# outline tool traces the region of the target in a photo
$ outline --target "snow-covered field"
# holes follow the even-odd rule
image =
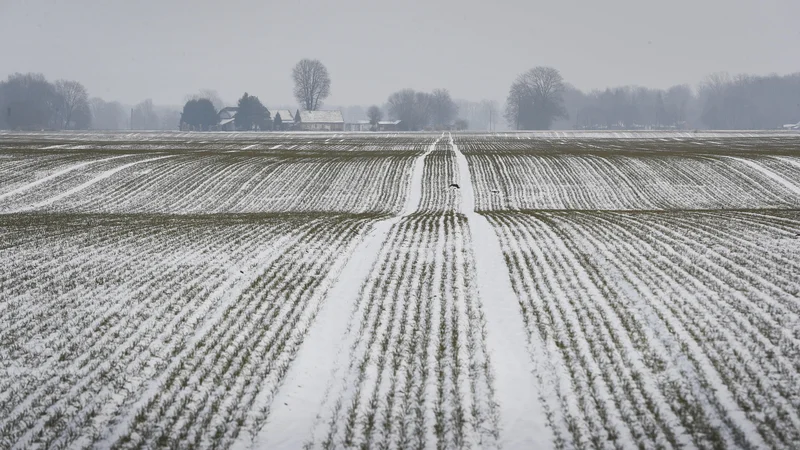
[[[788,133],[554,133],[452,134],[0,133],[0,448],[473,448],[796,448],[800,439],[800,135]]]

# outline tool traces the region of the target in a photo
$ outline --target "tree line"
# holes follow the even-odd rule
[[[319,60],[303,59],[296,64],[291,72],[294,85],[293,95],[302,109],[312,111],[321,108],[325,99],[330,95],[331,79],[326,67]],[[215,105],[213,99],[217,94],[213,92],[206,92],[188,99],[183,108],[180,121],[181,127],[196,130],[208,130],[218,125],[218,115],[223,105]],[[245,92],[238,101],[234,115],[235,129],[243,131],[265,131],[272,130],[275,125],[274,118],[258,97]]]
[[[325,99],[330,95],[331,79],[326,67],[319,60],[303,59],[296,64],[291,72],[294,85],[293,95],[303,110],[317,110],[322,106]],[[270,112],[258,97],[245,92],[243,96],[239,99],[235,108],[234,119],[235,129],[245,131],[266,131],[274,129],[276,117],[272,117]],[[215,105],[212,98],[216,93],[205,92],[209,94],[189,98],[185,104],[181,116],[180,123],[182,129],[186,128],[194,130],[208,130],[218,125],[218,115],[223,105]]]
[[[438,89],[430,93],[404,89],[391,94],[382,109],[373,105],[366,114],[373,125],[385,115],[402,122],[401,130],[459,129],[496,130],[498,125],[520,130],[584,129],[773,129],[800,122],[800,74],[757,76],[747,75],[731,76],[726,73],[717,73],[709,76],[694,89],[690,85],[682,84],[663,89],[655,89],[637,86],[624,86],[584,92],[567,83],[556,68],[539,66],[520,74],[511,84],[501,117],[497,102],[486,100],[479,101],[453,100],[446,89]]]
[[[191,129],[208,130],[218,124],[218,113],[225,106],[216,91],[206,89],[186,97],[183,109],[156,105],[150,98],[132,106],[116,101],[107,101],[97,97],[90,98],[88,91],[80,82],[69,80],[48,81],[44,75],[36,73],[11,74],[5,81],[0,81],[0,129],[37,130],[87,130],[91,129],[110,130],[128,129],[139,130],[173,130],[188,125]],[[302,108],[312,110],[319,109],[330,94],[331,81],[326,67],[318,60],[303,59],[293,68],[292,75],[295,85],[294,94]],[[271,130],[272,121],[267,109],[256,96],[245,93],[237,103],[236,119],[237,129],[248,130]]]
[[[91,113],[87,91],[79,82],[67,80],[58,80],[51,83],[42,74],[11,74],[6,81],[0,82],[0,127],[16,129],[88,129],[91,122]]]
[[[694,88],[683,83],[663,90],[628,85],[585,93],[566,82],[558,70],[550,67],[535,67],[518,76],[510,86],[504,107],[491,100],[477,102],[454,100],[447,88],[424,92],[408,88],[392,93],[382,106],[374,105],[367,109],[357,106],[344,109],[343,114],[352,120],[366,117],[375,129],[384,117],[400,121],[401,130],[464,129],[493,130],[505,124],[510,129],[530,130],[563,129],[769,129],[800,121],[800,74],[758,76],[721,73],[712,74]],[[182,128],[205,130],[214,128],[219,122],[218,113],[225,105],[214,90],[206,90],[186,97],[183,109],[156,105],[149,98],[133,106],[89,96],[87,89],[79,82],[71,80],[48,81],[41,73],[17,73],[0,82],[0,129],[50,130],[111,129],[159,130]],[[319,110],[331,92],[331,79],[326,67],[319,60],[303,59],[294,66],[291,75],[294,82],[293,95],[303,110]],[[245,93],[236,104],[236,128],[242,130],[272,130],[273,119],[258,97]]]
[[[447,89],[436,89],[429,93],[416,91],[408,88],[396,92],[390,95],[385,106],[390,118],[401,121],[400,126],[402,130],[444,129],[452,127],[458,115],[458,108]],[[374,106],[369,110],[374,111]]]
[[[518,76],[509,89],[504,115],[509,128],[522,130],[575,129],[766,129],[781,128],[783,124],[800,122],[800,74],[759,76],[741,75],[733,77],[725,73],[716,73],[709,76],[694,89],[686,84],[676,85],[666,89],[654,89],[636,86],[624,86],[585,93],[566,83],[558,70],[548,67],[536,67]]]
[[[88,91],[80,82],[72,80],[57,80],[53,82],[48,81],[44,75],[36,73],[18,73],[10,75],[6,80],[0,82],[0,129],[39,130],[137,129],[142,130],[158,130],[175,129],[181,112],[175,108],[156,105],[149,99],[132,106],[126,105],[116,101],[106,101],[98,97],[90,97]]]

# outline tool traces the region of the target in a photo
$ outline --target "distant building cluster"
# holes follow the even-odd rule
[[[402,121],[398,120],[388,121],[380,121],[375,124],[365,120],[361,120],[350,123],[346,123],[340,110],[295,111],[295,114],[285,108],[272,112],[267,110],[265,123],[269,126],[259,131],[380,131],[387,132],[400,130]],[[237,127],[236,118],[239,108],[235,107],[224,107],[218,113],[218,125],[212,129],[219,131],[239,131],[242,127]]]
[[[359,120],[359,121],[348,123],[345,126],[346,131],[384,131],[382,132],[396,131],[400,131],[401,120],[387,121],[380,121],[375,124],[367,120]]]

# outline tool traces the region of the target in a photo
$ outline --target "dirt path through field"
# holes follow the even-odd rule
[[[418,156],[414,164],[404,207],[399,215],[377,222],[367,236],[359,243],[341,272],[327,275],[336,279],[316,319],[290,368],[284,383],[272,399],[267,399],[261,407],[270,408],[267,422],[261,430],[254,430],[246,424],[233,448],[301,448],[320,419],[320,406],[324,404],[334,381],[349,361],[345,361],[354,334],[346,332],[353,308],[361,289],[377,259],[390,230],[405,217],[417,211],[422,198],[422,185],[425,156],[434,150],[439,138],[422,154]]]
[[[499,240],[491,225],[485,217],[475,212],[474,192],[467,160],[450,136],[450,143],[456,154],[460,177],[461,211],[467,218],[472,236],[478,290],[487,324],[487,344],[495,377],[494,384],[501,419],[500,440],[502,448],[532,448],[543,449],[552,448],[554,440],[539,398],[541,389],[534,372],[534,363],[528,345],[518,299],[513,290],[508,269],[504,261]]]

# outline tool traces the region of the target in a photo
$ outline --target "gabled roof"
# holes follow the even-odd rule
[[[273,113],[273,117],[275,117],[279,114],[281,118],[281,122],[286,123],[294,123],[294,115],[291,111],[283,109],[284,110],[276,110],[274,114]]]
[[[402,122],[400,121],[402,120],[395,120],[393,121],[382,121],[378,122],[380,126],[381,125],[397,125]]]
[[[338,110],[322,110],[318,111],[300,111],[300,119],[301,123],[344,123],[343,114]]]
[[[238,107],[225,107],[220,110],[219,113],[226,112],[236,112],[238,111]]]

